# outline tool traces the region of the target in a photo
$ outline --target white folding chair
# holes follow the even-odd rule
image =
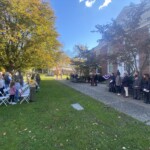
[[[9,97],[8,95],[4,96],[0,91],[0,93],[2,96],[0,98],[0,105],[5,104],[3,105],[7,106]]]
[[[28,84],[24,85],[21,89],[23,93],[24,92],[29,88],[29,85]]]
[[[5,87],[3,90],[6,96],[9,96],[10,95],[9,92],[10,89],[8,88],[6,89]]]
[[[24,102],[24,101],[28,103],[29,103],[30,97],[30,91],[29,86],[27,90],[26,88],[26,92],[25,90],[21,95],[21,99],[20,104]]]

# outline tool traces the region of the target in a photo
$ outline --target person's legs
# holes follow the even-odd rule
[[[141,93],[140,89],[137,89],[137,99],[140,100],[141,98]]]
[[[124,87],[125,93],[125,97],[128,97],[129,96],[128,91],[128,87]]]
[[[30,100],[31,102],[36,100],[34,100],[35,90],[36,90],[35,87],[30,87]]]
[[[112,92],[115,93],[116,93],[116,88],[115,84],[113,84],[113,88]]]
[[[95,82],[95,86],[97,86],[97,81],[95,79],[94,84]]]
[[[8,101],[10,102],[8,103],[12,103],[12,95],[11,94]]]
[[[121,93],[121,87],[120,86],[116,86],[116,91],[119,96]]]
[[[14,101],[14,95],[10,95],[9,100],[8,100],[11,105]]]
[[[136,99],[137,99],[137,89],[133,89],[133,98]]]
[[[122,87],[120,86],[118,86],[119,90],[120,95],[122,91]]]
[[[116,86],[116,91],[119,96],[119,86]]]
[[[150,103],[150,101],[149,92],[144,92],[144,102],[146,103]]]
[[[94,86],[94,79],[91,79],[91,86]]]
[[[18,102],[19,98],[19,92],[20,91],[16,90],[15,95],[15,102]]]
[[[112,92],[112,84],[110,82],[109,87],[109,92]]]
[[[12,95],[12,102],[16,102],[14,101],[15,99],[15,95]]]

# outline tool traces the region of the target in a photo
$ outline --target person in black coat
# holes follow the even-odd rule
[[[92,72],[91,79],[91,86],[97,86],[97,82],[98,78],[97,74],[93,73]]]
[[[124,75],[124,77],[122,81],[122,86],[124,89],[125,93],[125,97],[129,97],[129,93],[128,89],[129,91],[130,80],[128,75],[129,74],[125,72]]]
[[[141,82],[141,87],[144,94],[144,102],[146,103],[150,103],[150,79],[148,74],[144,74],[143,77],[142,81]]]
[[[116,78],[113,72],[110,77],[109,86],[109,92],[114,92],[115,93],[116,92],[115,87],[115,82]]]
[[[98,75],[96,73],[94,76],[94,85],[97,86]]]
[[[141,97],[140,92],[141,94],[140,90],[141,92],[141,79],[138,72],[135,72],[134,74],[133,87],[133,97],[134,99],[138,99],[138,101]]]

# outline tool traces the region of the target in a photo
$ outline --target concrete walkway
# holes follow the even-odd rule
[[[133,117],[134,118],[147,124],[148,125],[150,125],[150,104],[146,104],[141,100],[135,100],[131,98],[124,98],[123,96],[119,96],[113,93],[108,92],[108,87],[104,84],[98,84],[98,86],[96,87],[90,86],[90,84],[86,83],[75,83],[65,80],[60,81],[60,82],[72,88],[93,98],[111,107],[112,107],[118,111],[122,112],[128,115]]]

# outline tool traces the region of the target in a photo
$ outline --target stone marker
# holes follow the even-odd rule
[[[74,103],[76,104],[71,104],[71,106],[75,109],[79,111],[80,110],[84,110],[84,108],[78,103]]]

